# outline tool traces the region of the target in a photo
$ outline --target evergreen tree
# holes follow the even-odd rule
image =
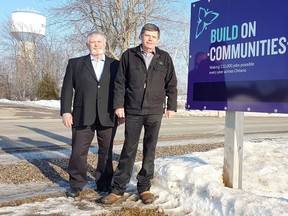
[[[55,80],[49,73],[45,73],[38,85],[37,89],[36,96],[38,100],[58,100],[59,98],[59,89]]]

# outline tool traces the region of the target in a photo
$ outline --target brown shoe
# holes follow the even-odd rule
[[[140,198],[144,204],[151,204],[154,200],[154,195],[149,191],[145,191],[140,194]]]
[[[123,198],[123,196],[112,193],[109,194],[100,200],[100,203],[105,204],[109,204],[109,205],[114,203],[122,198]]]

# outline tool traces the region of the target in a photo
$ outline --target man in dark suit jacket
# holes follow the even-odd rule
[[[114,80],[117,70],[119,61],[105,56],[106,38],[101,32],[93,32],[87,35],[87,44],[90,54],[82,57],[70,59],[67,66],[61,93],[61,113],[63,124],[67,127],[72,128],[72,152],[70,157],[68,169],[70,189],[66,194],[71,197],[77,197],[87,183],[87,160],[88,152],[96,131],[98,144],[98,162],[95,175],[95,179],[97,186],[97,190],[108,192],[111,190],[111,184],[113,175],[112,156],[112,152],[113,142],[117,126],[117,121],[113,109],[113,96]]]

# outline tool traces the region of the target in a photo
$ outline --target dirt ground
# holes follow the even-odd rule
[[[0,184],[14,184],[19,185],[31,182],[55,182],[64,181],[68,182],[68,176],[67,169],[69,157],[62,157],[64,158],[51,159],[27,161],[15,164],[0,165]],[[156,157],[179,155],[188,154],[194,152],[202,152],[221,147],[223,147],[224,143],[216,143],[212,144],[192,144],[177,146],[172,146],[158,147],[156,153]],[[124,216],[137,215],[166,215],[162,212],[158,211],[158,209],[140,208],[130,208],[124,207],[120,210],[115,211],[110,215],[116,216],[120,215]],[[43,201],[47,198],[65,196],[63,193],[50,194],[44,195],[32,196],[0,203],[0,207],[9,206],[15,206],[30,202]],[[88,172],[89,178],[93,178],[95,167],[96,165],[94,161],[97,161],[97,155],[93,154],[89,154],[88,159]],[[95,202],[96,192],[92,189],[84,191],[79,198]],[[142,159],[142,155],[139,150],[136,160],[138,161]],[[119,155],[115,155],[114,166],[117,167],[117,159]]]

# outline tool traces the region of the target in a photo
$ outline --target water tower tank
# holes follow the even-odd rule
[[[37,12],[37,11],[27,9],[25,10],[19,10],[12,13],[11,18],[11,34],[19,41],[27,41],[36,42],[40,40],[45,36],[46,22],[46,17],[45,17]]]

